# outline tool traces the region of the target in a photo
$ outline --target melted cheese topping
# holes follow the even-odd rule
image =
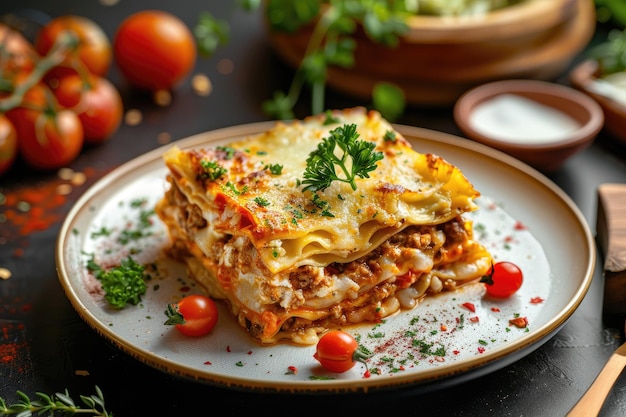
[[[164,159],[182,193],[201,208],[202,216],[211,225],[200,244],[207,254],[212,241],[223,235],[244,235],[257,250],[266,268],[272,273],[303,265],[325,266],[333,262],[350,262],[363,256],[409,225],[430,225],[441,224],[477,207],[473,201],[479,194],[458,168],[436,155],[418,153],[412,149],[408,141],[376,112],[354,109],[335,113],[339,123],[324,124],[326,117],[321,115],[289,123],[280,122],[269,131],[223,147],[183,150],[174,147],[165,153]],[[309,155],[330,131],[345,124],[356,124],[360,139],[376,143],[375,151],[382,152],[384,157],[368,178],[358,178],[356,191],[344,182],[334,181],[331,186],[315,196],[300,185]],[[217,179],[207,179],[203,163],[217,164],[225,172]],[[276,165],[282,165],[280,174],[272,174],[270,167]],[[395,141],[384,140],[388,132],[395,132]]]

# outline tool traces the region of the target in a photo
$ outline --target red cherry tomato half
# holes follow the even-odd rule
[[[120,94],[113,84],[105,78],[93,75],[83,78],[76,74],[72,74],[61,77],[53,90],[59,104],[76,112],[82,124],[86,143],[92,144],[104,142],[117,130],[121,123],[123,116],[123,104]]]
[[[351,334],[338,330],[331,330],[323,335],[318,342],[314,356],[320,363],[323,367],[332,372],[343,373],[353,368],[357,361],[365,364],[365,360],[369,355],[360,350],[357,342]]]
[[[210,333],[217,323],[218,317],[218,310],[216,304],[211,298],[201,295],[190,295],[183,298],[178,303],[169,304],[165,313],[168,319],[165,323],[167,325],[174,325],[179,332],[184,335],[194,337],[198,337]]]
[[[492,267],[489,274],[481,278],[481,282],[486,283],[486,291],[488,295],[498,298],[507,298],[511,296],[519,290],[523,282],[523,274],[521,269],[514,263],[504,261],[494,264]]]
[[[151,91],[166,90],[172,89],[186,77],[195,65],[196,57],[196,45],[193,35],[187,26],[177,17],[167,12],[154,10],[146,10],[134,14],[125,19],[119,27],[114,38],[113,47],[115,60],[120,70],[129,83],[139,88]]]
[[[68,54],[68,58],[60,65],[66,67],[74,68],[79,60],[91,73],[101,76],[105,76],[108,71],[112,61],[111,43],[101,27],[93,21],[85,17],[72,15],[66,15],[55,18],[45,25],[40,31],[35,41],[35,49],[43,56],[47,54],[63,32],[68,32],[74,35],[78,41],[78,46]]]

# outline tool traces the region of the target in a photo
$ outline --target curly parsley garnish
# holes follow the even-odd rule
[[[106,270],[102,269],[94,260],[93,255],[87,262],[87,269],[101,282],[102,288],[105,293],[105,299],[111,307],[120,309],[126,306],[126,304],[136,305],[141,301],[141,297],[146,293],[146,283],[144,277],[144,266],[138,263],[130,257],[122,260],[119,266]]]
[[[350,184],[353,190],[357,190],[356,177],[369,178],[369,173],[377,168],[377,161],[383,159],[383,153],[374,151],[375,143],[358,139],[359,135],[356,129],[356,124],[347,124],[330,131],[330,136],[323,138],[317,149],[309,154],[302,184],[305,185],[304,191],[322,191],[329,187],[332,181],[342,181]],[[336,148],[340,149],[341,156],[336,155]],[[343,173],[343,177],[337,174],[337,170]]]

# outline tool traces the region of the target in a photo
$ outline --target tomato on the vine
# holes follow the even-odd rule
[[[357,361],[366,364],[365,360],[370,356],[367,353],[360,349],[358,343],[354,337],[348,333],[340,330],[331,330],[320,337],[316,347],[314,358],[318,360],[322,366],[332,372],[343,373],[353,368]]]
[[[82,125],[77,115],[73,111],[60,109],[55,100],[51,100],[52,94],[44,84],[40,83],[34,86],[25,93],[21,105],[4,113],[14,126],[18,137],[19,153],[27,164],[36,169],[46,170],[57,169],[67,165],[75,159],[81,151],[84,141]]]
[[[4,114],[0,114],[0,176],[2,175],[10,169],[18,154],[17,135],[15,128],[11,122]]]
[[[194,294],[186,296],[176,303],[169,304],[165,313],[168,318],[164,324],[167,325],[174,325],[180,333],[187,336],[196,337],[208,334],[215,326],[218,320],[218,310],[214,301],[207,296]]]
[[[102,28],[95,22],[83,16],[65,15],[53,19],[40,30],[35,41],[35,49],[43,56],[47,54],[55,43],[64,32],[69,32],[77,38],[78,46],[68,54],[68,58],[59,66],[74,69],[82,63],[90,73],[101,76],[105,76],[109,69],[112,61],[111,43]]]
[[[131,15],[122,22],[114,36],[113,47],[115,60],[120,70],[129,83],[139,88],[151,91],[166,90],[172,89],[181,82],[190,72],[195,64],[196,58],[196,45],[193,35],[185,23],[175,16],[167,12],[155,10],[144,10]]]
[[[33,69],[35,61],[38,57],[37,53],[28,40],[19,32],[0,22],[0,45],[3,45],[0,49],[0,74],[4,80],[10,79],[21,72],[28,73]]]
[[[120,126],[123,116],[123,105],[121,97],[115,86],[105,78],[94,75],[82,77],[77,74],[71,74],[60,78],[52,89],[60,105],[76,112],[83,126],[85,142],[91,144],[100,143],[108,139]]]
[[[511,262],[503,261],[494,264],[487,275],[483,276],[480,281],[486,284],[486,291],[488,295],[497,298],[507,298],[511,296],[519,290],[523,282],[523,273],[519,266]]]

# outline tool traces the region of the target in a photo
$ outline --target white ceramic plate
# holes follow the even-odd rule
[[[138,226],[141,214],[149,211],[164,192],[166,169],[160,157],[167,147],[154,150],[121,166],[98,181],[77,201],[62,226],[57,244],[56,257],[60,281],[69,299],[82,318],[98,332],[135,358],[163,371],[200,381],[238,389],[283,392],[362,392],[403,386],[426,390],[460,382],[503,367],[525,356],[546,341],[560,328],[580,304],[589,287],[595,264],[594,241],[584,218],[571,200],[555,185],[532,168],[504,154],[473,142],[442,133],[413,127],[396,126],[413,144],[416,150],[438,154],[459,167],[482,194],[478,201],[482,208],[474,214],[475,233],[498,260],[511,260],[523,268],[525,280],[521,290],[509,299],[497,301],[485,297],[482,285],[474,285],[453,293],[427,299],[415,309],[398,314],[379,324],[350,329],[374,355],[368,360],[369,377],[361,363],[344,374],[328,373],[313,358],[314,346],[302,347],[289,345],[261,346],[250,339],[225,309],[221,307],[218,325],[207,337],[193,339],[182,336],[172,327],[164,325],[166,305],[185,294],[199,291],[182,266],[166,258],[160,251],[168,244],[167,231],[155,215],[149,216],[153,226],[143,229]],[[98,291],[98,283],[87,273],[86,262],[92,254],[100,265],[112,265],[131,254],[139,262],[156,266],[146,294],[139,305],[115,311],[105,305]],[[177,142],[180,148],[216,145],[269,129],[273,123],[264,122],[222,129],[194,136]],[[150,234],[125,244],[117,243],[120,235],[138,230]],[[517,316],[526,317],[529,325],[522,329],[510,325],[509,320]],[[475,312],[468,309],[466,303],[474,304]]]

